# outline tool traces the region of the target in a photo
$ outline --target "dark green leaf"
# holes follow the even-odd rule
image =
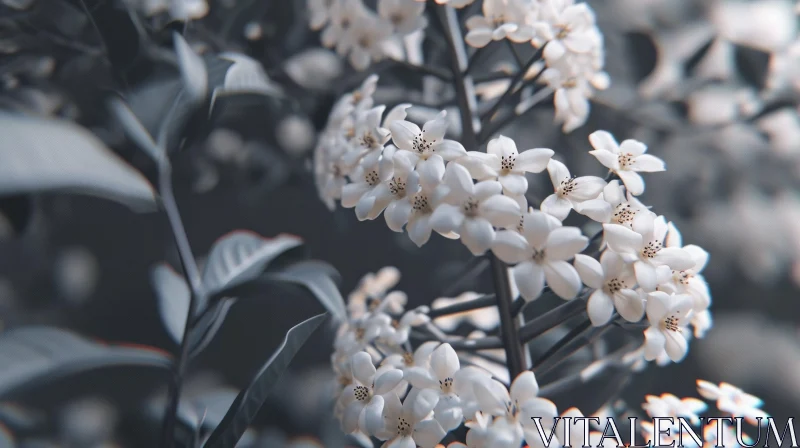
[[[163,263],[155,267],[151,273],[151,280],[157,297],[161,318],[165,328],[175,342],[180,344],[183,338],[190,303],[191,293],[188,285],[182,276],[167,264]]]
[[[172,364],[171,358],[163,352],[146,348],[106,345],[90,341],[68,331],[51,327],[33,326],[13,329],[0,335],[0,399],[18,396],[28,391],[60,379],[97,369],[119,366],[136,366],[160,369],[169,369]]]
[[[285,282],[299,285],[309,290],[337,321],[346,318],[346,306],[339,290],[333,279],[338,275],[334,268],[326,263],[311,260],[293,264],[278,272],[266,274],[266,278],[276,282]]]
[[[111,151],[91,132],[71,122],[53,119],[27,117],[0,113],[0,185],[0,196],[56,190],[92,195],[121,202],[138,211],[149,211],[157,208],[154,190],[146,178]]]
[[[109,109],[124,130],[126,135],[143,151],[157,163],[161,163],[162,151],[157,145],[150,134],[145,128],[138,118],[123,100],[113,96],[109,101]]]
[[[179,33],[175,32],[173,38],[175,48],[183,81],[184,89],[187,93],[190,100],[195,104],[200,102],[206,97],[208,90],[208,76],[204,62],[192,49],[183,37]]]
[[[280,347],[264,365],[248,386],[240,392],[227,412],[221,422],[208,438],[204,446],[208,448],[221,447],[234,447],[250,425],[280,377],[288,367],[291,361],[308,339],[327,317],[326,313],[311,318],[291,328]]]

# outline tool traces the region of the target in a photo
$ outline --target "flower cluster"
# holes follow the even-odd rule
[[[543,427],[550,428],[559,412],[551,401],[538,396],[539,387],[533,372],[527,371],[519,375],[509,387],[492,377],[490,372],[479,367],[461,364],[464,358],[447,342],[427,341],[413,349],[409,337],[411,329],[425,327],[435,331],[434,325],[427,316],[427,307],[405,311],[406,295],[398,291],[388,291],[399,281],[399,272],[394,268],[387,267],[374,274],[366,275],[348,299],[348,320],[340,327],[335,341],[332,362],[341,386],[334,410],[345,432],[361,438],[372,436],[387,442],[387,446],[415,446],[431,448],[437,445],[447,433],[463,425],[469,428],[466,441],[468,447],[519,447],[523,440],[532,445],[541,441],[532,417],[539,417]]]
[[[458,141],[446,139],[447,123],[444,110],[421,127],[406,120],[407,103],[395,107],[384,116],[385,106],[374,106],[371,95],[376,89],[377,77],[369,77],[358,90],[338,101],[316,151],[315,168],[320,195],[332,208],[339,199],[343,207],[354,208],[359,220],[377,219],[382,213],[389,228],[400,233],[405,229],[412,241],[421,247],[434,232],[462,242],[476,257],[489,251],[512,267],[512,278],[522,297],[529,302],[540,297],[546,287],[560,298],[571,301],[583,292],[588,296],[587,311],[594,326],[607,325],[616,314],[627,322],[639,322],[645,313],[650,326],[645,332],[646,342],[643,353],[647,361],[665,356],[677,362],[687,353],[687,328],[691,323],[698,337],[710,326],[710,294],[701,273],[709,255],[697,245],[683,245],[681,234],[674,225],[648,208],[636,197],[646,190],[641,173],[664,171],[663,161],[647,153],[644,143],[629,139],[618,143],[610,133],[601,130],[590,134],[591,154],[609,170],[609,181],[593,176],[573,176],[565,164],[553,159],[554,151],[543,147],[519,152],[514,141],[502,135],[488,142],[487,152],[467,151]],[[547,170],[554,191],[535,209],[526,199],[529,173],[540,173]],[[573,211],[603,225],[603,230],[591,239],[604,241],[599,250],[584,254],[591,240],[578,228],[561,224]]]
[[[564,132],[569,132],[584,124],[588,117],[590,108],[588,100],[593,94],[593,89],[604,90],[610,85],[609,77],[603,70],[605,60],[602,34],[596,25],[594,13],[586,3],[557,0],[485,0],[482,5],[482,15],[472,16],[466,23],[468,31],[464,39],[472,47],[483,48],[492,42],[507,39],[515,43],[529,43],[543,52],[544,62],[534,66],[535,73],[541,71],[541,81],[554,91],[555,118],[563,124]]]
[[[427,22],[423,14],[426,5],[412,0],[377,0],[377,11],[370,9],[360,0],[308,0],[307,4],[310,12],[310,27],[315,30],[322,30],[322,42],[326,47],[335,49],[337,53],[348,58],[353,67],[359,70],[364,70],[373,62],[379,61],[388,56],[398,59],[403,59],[402,38],[425,27]]]

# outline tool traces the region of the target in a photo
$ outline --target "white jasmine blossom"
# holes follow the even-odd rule
[[[557,295],[564,299],[573,299],[581,289],[581,280],[576,270],[568,261],[588,246],[588,238],[582,235],[579,229],[574,227],[563,227],[559,221],[541,211],[532,211],[523,216],[522,234],[512,230],[499,231],[492,246],[493,253],[504,262],[517,265],[513,268],[513,276],[522,297],[529,301],[537,299],[541,294],[546,282]]]
[[[545,170],[554,152],[550,149],[544,148],[536,148],[518,152],[515,142],[511,139],[502,135],[489,141],[486,153],[478,152],[469,152],[468,156],[479,159],[479,165],[485,167],[484,174],[495,178],[502,184],[504,194],[511,196],[524,195],[528,188],[528,183],[524,173],[539,173]],[[470,171],[474,178],[476,173]],[[480,180],[486,179],[482,176]]]
[[[645,153],[647,149],[646,145],[636,140],[628,139],[618,144],[612,135],[605,131],[596,131],[588,137],[595,150],[588,152],[596,157],[598,161],[620,177],[626,188],[632,195],[637,196],[643,193],[645,189],[644,181],[638,172],[659,172],[665,170],[664,162],[659,158]]]
[[[377,9],[379,16],[387,22],[391,24],[393,31],[400,36],[404,36],[426,27],[427,21],[423,14],[425,7],[423,3],[404,0],[378,0]]]
[[[347,434],[360,430],[365,432],[371,421],[381,421],[384,400],[379,396],[392,393],[403,378],[403,372],[390,366],[382,367],[377,371],[370,355],[365,352],[358,352],[351,358],[352,372],[354,383],[346,388],[343,393],[344,399],[347,403],[342,420],[343,429]]]
[[[574,177],[563,163],[556,160],[550,160],[547,167],[553,187],[555,192],[544,199],[541,205],[541,210],[563,221],[577,204],[597,197],[603,189],[606,183],[603,179],[593,176]]]
[[[670,295],[660,291],[656,291],[647,295],[646,313],[650,326],[644,333],[645,337],[645,348],[644,355],[647,360],[654,360],[665,351],[673,362],[682,361],[688,350],[688,344],[684,333],[692,308],[692,298],[687,295]]]
[[[454,232],[460,235],[460,239],[474,255],[480,255],[490,248],[495,236],[494,226],[499,227],[511,226],[518,221],[520,212],[518,203],[506,196],[501,195],[502,185],[495,181],[483,181],[475,184],[466,168],[451,162],[446,169],[444,181],[449,189],[443,203],[437,206],[431,217],[431,223],[434,229],[442,233]]]
[[[447,433],[436,420],[428,417],[435,404],[435,399],[431,400],[432,391],[412,389],[402,402],[394,395],[387,395],[385,402],[383,420],[382,425],[372,433],[379,439],[387,441],[383,446],[394,448],[418,447],[425,448],[434,448]]]
[[[447,128],[446,112],[444,110],[432,120],[425,123],[421,130],[416,124],[403,120],[398,120],[389,125],[392,135],[392,141],[399,149],[409,152],[411,158],[418,169],[428,163],[442,163],[440,159],[447,161],[466,155],[466,151],[461,144],[453,140],[443,139]]]
[[[654,291],[659,285],[669,281],[671,270],[679,270],[690,269],[696,265],[690,253],[682,249],[663,246],[668,228],[663,216],[658,217],[650,211],[637,215],[632,225],[632,229],[618,224],[604,224],[604,236],[609,248],[622,256],[625,261],[633,264],[637,282],[646,292]]]
[[[745,392],[741,389],[731,384],[723,382],[717,385],[703,380],[697,380],[698,393],[705,398],[711,400],[715,400],[717,409],[735,416],[745,417],[752,424],[757,424],[757,417],[767,418],[768,414],[761,409],[763,402],[760,398],[751,394]]]
[[[630,322],[637,322],[644,316],[644,299],[641,294],[633,289],[635,285],[635,277],[633,271],[618,254],[606,250],[601,256],[599,261],[586,255],[579,254],[575,255],[574,265],[582,280],[586,285],[596,289],[589,297],[587,304],[587,311],[593,325],[602,326],[609,322],[615,310],[626,320]]]
[[[482,15],[471,16],[467,21],[466,26],[468,31],[465,37],[466,43],[473,47],[480,48],[484,47],[492,41],[507,39],[513,42],[521,43],[531,41],[535,34],[535,30],[530,23],[535,12],[534,3],[523,0],[484,0],[482,7]]]
[[[700,424],[700,414],[704,412],[708,407],[706,403],[698,399],[689,397],[681,399],[674,395],[666,393],[660,396],[650,395],[645,396],[646,403],[642,404],[642,407],[651,418],[658,417],[671,417],[676,419],[680,417],[688,420],[694,425]]]
[[[594,13],[585,2],[576,4],[573,0],[541,0],[538,20],[535,25],[536,30],[542,40],[547,42],[543,54],[546,60],[551,63],[564,57],[567,52],[578,53],[587,53],[600,44],[597,38]]]
[[[707,251],[696,245],[682,245],[682,237],[678,229],[671,222],[667,224],[669,228],[664,246],[669,247],[681,248],[689,253],[695,265],[689,269],[672,271],[672,281],[671,285],[676,293],[689,294],[694,300],[693,308],[697,314],[704,311],[710,306],[711,298],[708,286],[704,278],[701,274],[708,261],[709,255]]]

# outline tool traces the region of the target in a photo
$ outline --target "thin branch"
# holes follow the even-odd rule
[[[559,365],[573,354],[582,348],[592,343],[603,334],[614,327],[610,325],[602,327],[593,327],[588,319],[577,327],[566,336],[557,342],[553,347],[560,347],[552,353],[548,353],[539,360],[539,364],[534,366],[534,370],[537,376],[540,377]]]
[[[449,297],[457,292],[466,281],[475,279],[477,277],[489,266],[489,261],[483,257],[473,257],[467,262],[465,268],[461,271],[463,271],[455,281],[443,289],[439,296]]]
[[[451,61],[451,69],[457,94],[459,109],[462,125],[462,142],[468,150],[476,150],[476,132],[474,127],[472,114],[473,106],[471,103],[467,88],[464,72],[466,69],[466,61],[463,61],[456,46],[456,40],[461,40],[462,38],[459,30],[448,25],[448,9],[447,5],[437,6],[437,11],[443,31],[447,37],[447,46]]]
[[[469,301],[458,303],[440,308],[431,309],[427,315],[432,319],[453,314],[455,314],[493,306],[496,304],[496,299],[494,294],[487,294]]]
[[[392,62],[399,66],[420,74],[433,76],[445,82],[452,82],[452,78],[448,72],[437,67],[426,65],[416,65],[402,60],[392,59]]]
[[[478,339],[467,339],[456,341],[450,341],[449,343],[454,350],[467,351],[471,351],[489,349],[495,349],[504,348],[503,342],[500,338],[493,336],[490,336]]]
[[[524,325],[519,332],[520,342],[527,343],[569,319],[580,314],[585,311],[586,302],[580,298],[576,298],[561,305],[545,313]]]
[[[485,127],[490,122],[492,118],[509,97],[515,90],[518,83],[523,80],[527,72],[533,64],[540,60],[543,50],[545,46],[542,46],[535,52],[524,66],[522,66],[513,79],[504,93],[487,113],[481,117],[482,125]]]
[[[507,268],[505,264],[491,253],[491,260],[495,290],[496,291],[498,312],[500,316],[500,333],[506,353],[506,357],[511,381],[515,378],[527,368],[524,361],[523,346],[520,342],[518,331],[519,331],[519,322],[512,312],[512,301]]]

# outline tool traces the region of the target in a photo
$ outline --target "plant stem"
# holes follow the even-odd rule
[[[471,300],[435,309],[431,309],[428,315],[432,320],[438,317],[450,315],[492,306],[497,302],[494,294],[488,294]]]
[[[404,67],[413,72],[420,73],[420,74],[433,76],[443,81],[448,82],[452,82],[452,79],[446,71],[436,67],[424,65],[419,65],[413,64],[409,62],[400,60],[392,59],[392,61],[400,67]]]
[[[470,280],[473,280],[477,277],[488,267],[489,263],[487,259],[483,257],[473,257],[468,261],[463,269],[463,271],[455,281],[442,290],[439,296],[448,297],[456,294],[464,283]]]
[[[522,327],[519,332],[520,340],[523,343],[527,343],[558,325],[573,317],[582,313],[585,310],[586,302],[580,298],[576,298],[561,305],[551,310],[532,320]]]
[[[490,122],[492,118],[511,94],[515,91],[517,84],[524,79],[525,75],[532,65],[540,59],[544,46],[541,46],[532,56],[525,65],[521,67],[502,96],[482,118],[482,123],[484,127]]]
[[[186,323],[178,357],[174,365],[173,373],[169,387],[167,408],[165,411],[160,446],[164,448],[172,448],[174,441],[174,433],[183,379],[189,356],[189,336],[198,301],[202,300],[202,286],[200,274],[191,250],[172,189],[171,167],[164,154],[163,159],[159,165],[159,185],[162,204],[166,213],[177,248],[184,275],[191,289],[190,301],[186,318]]]
[[[495,291],[496,291],[498,311],[500,316],[500,336],[506,352],[507,365],[511,382],[515,378],[527,368],[524,361],[523,345],[520,342],[518,331],[519,331],[519,321],[512,311],[512,300],[507,269],[505,264],[492,254],[491,261]]]
[[[467,92],[467,80],[465,73],[467,69],[466,52],[463,46],[457,47],[457,42],[461,42],[462,37],[452,9],[445,5],[437,7],[437,11],[443,31],[447,38],[447,45],[451,60],[451,69],[453,77],[453,81],[456,91],[462,127],[462,144],[469,150],[477,150],[477,143],[475,126],[473,114],[474,105],[474,97]],[[468,84],[472,87],[471,77]],[[454,21],[456,26],[452,26]]]

